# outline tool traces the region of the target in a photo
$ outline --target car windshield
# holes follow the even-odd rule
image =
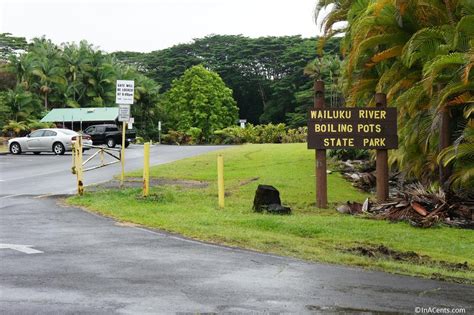
[[[68,135],[74,135],[78,134],[74,131],[66,129],[60,130],[61,133]]]

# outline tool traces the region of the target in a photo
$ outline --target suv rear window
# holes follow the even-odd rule
[[[107,127],[106,130],[108,132],[114,131],[118,131],[118,128],[117,127],[109,126],[111,127]]]

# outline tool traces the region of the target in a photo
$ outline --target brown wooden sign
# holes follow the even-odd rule
[[[397,115],[396,108],[388,108],[364,108],[310,109],[308,113],[308,149],[347,149],[351,148],[362,149],[394,149],[398,148],[397,124]]]

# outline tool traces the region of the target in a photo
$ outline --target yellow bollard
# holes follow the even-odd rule
[[[126,127],[126,123],[124,120],[123,124],[122,137],[121,154],[120,159],[121,157],[121,165],[122,169],[121,174],[121,179],[120,186],[123,187],[124,181],[125,160],[125,143]]]
[[[144,159],[143,178],[143,197],[147,197],[149,194],[149,165],[150,147],[150,143],[145,143],[144,146]]]
[[[83,181],[82,158],[82,136],[78,136],[76,141],[77,145],[76,150],[75,150],[77,154],[75,159],[76,163],[76,171],[77,177],[78,193],[81,197],[82,196],[84,192]]]
[[[99,152],[100,156],[101,164],[103,166],[105,163],[104,149],[99,149],[100,151],[99,150],[100,154]]]
[[[220,153],[217,158],[217,162],[218,182],[218,203],[220,208],[224,208],[224,164],[223,157]]]
[[[74,174],[75,176],[76,172],[76,151],[77,141],[75,141],[73,146],[72,147],[72,165],[71,170],[73,175]]]

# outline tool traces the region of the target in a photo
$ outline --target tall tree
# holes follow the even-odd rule
[[[239,116],[253,123],[266,122],[281,122],[288,119],[286,114],[294,112],[300,104],[296,94],[308,88],[312,80],[304,75],[303,70],[307,63],[314,59],[316,55],[314,39],[305,39],[298,36],[250,38],[239,35],[214,35],[199,39],[195,39],[192,43],[176,45],[170,48],[146,54],[114,53],[121,60],[130,64],[138,64],[145,74],[151,77],[161,85],[164,92],[170,88],[172,80],[182,75],[186,69],[194,65],[201,64],[218,73],[224,81],[233,91],[233,96],[239,106]],[[327,53],[335,53],[338,49],[338,39],[331,39],[324,48]]]
[[[23,37],[16,37],[9,33],[0,33],[0,61],[8,61],[12,56],[16,56],[19,53],[23,51],[27,48],[27,40]]]
[[[339,32],[345,33],[341,49],[346,52],[346,62],[344,67],[345,93],[350,105],[373,104],[374,91],[386,93],[390,104],[397,106],[399,111],[400,134],[400,148],[393,156],[393,160],[407,173],[427,182],[436,180],[436,169],[440,169],[439,181],[446,188],[457,179],[450,175],[445,163],[441,163],[443,152],[449,152],[467,141],[465,136],[473,127],[472,112],[465,110],[472,106],[474,91],[472,68],[473,64],[472,53],[474,45],[474,2],[465,0],[394,1],[388,0],[332,1],[318,1],[316,12],[324,6],[332,5],[332,10],[325,20],[323,27],[329,36]],[[450,158],[448,163],[455,166],[455,175],[461,170],[465,173],[472,173],[473,163],[456,163],[457,158]],[[334,26],[341,21],[347,22],[346,27],[338,29]],[[474,179],[471,177],[464,182],[465,187],[473,185]]]
[[[198,65],[186,70],[182,77],[174,81],[170,90],[165,93],[163,103],[168,115],[167,128],[183,131],[187,131],[191,128],[199,128],[205,140],[210,138],[214,131],[236,124],[238,116],[237,115],[238,109],[232,96],[232,92],[225,84],[218,74],[208,70],[201,65]]]

